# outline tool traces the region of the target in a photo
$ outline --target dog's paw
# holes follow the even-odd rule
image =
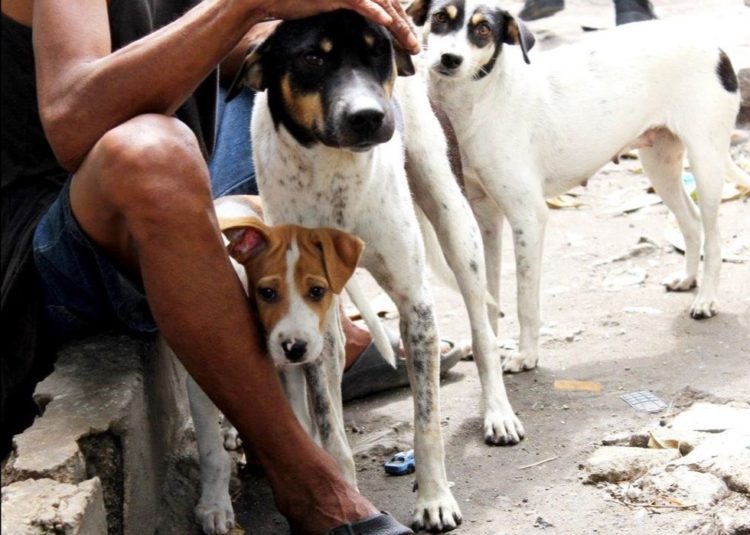
[[[537,365],[538,359],[538,355],[525,354],[524,352],[514,351],[503,358],[502,365],[503,371],[507,373],[517,373],[528,370],[534,369]]]
[[[242,444],[239,434],[235,428],[230,424],[226,424],[222,427],[221,431],[224,448],[229,451],[233,451],[239,449]]]
[[[696,287],[697,283],[695,276],[690,276],[683,272],[679,272],[671,275],[662,280],[662,285],[669,291],[679,292],[688,291]]]
[[[487,411],[484,420],[484,439],[486,444],[493,446],[502,446],[518,444],[525,437],[525,431],[521,422],[509,407],[506,411]]]
[[[690,309],[690,314],[693,319],[707,319],[715,316],[718,312],[718,304],[716,298],[711,295],[707,296],[702,295],[698,295],[694,301]]]
[[[443,491],[438,493],[438,496],[431,498],[418,498],[416,507],[413,515],[412,528],[415,532],[421,530],[429,531],[434,533],[451,531],[462,523],[462,515],[456,501],[447,488]]]
[[[204,533],[208,535],[222,535],[228,533],[235,525],[234,514],[228,493],[222,498],[209,502],[201,500],[195,509],[195,515],[197,520],[201,525]]]

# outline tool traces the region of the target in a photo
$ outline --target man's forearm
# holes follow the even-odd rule
[[[41,115],[47,135],[60,162],[70,170],[75,170],[96,142],[110,129],[135,116],[145,113],[172,114],[221,60],[263,15],[253,0],[205,0],[175,22],[113,53],[109,49],[108,18],[103,20],[106,26],[102,27],[102,16],[107,17],[106,5],[91,8],[91,1],[65,0],[36,0],[34,11],[34,39]],[[91,40],[91,34],[77,42],[75,27],[82,32],[100,32]],[[93,18],[92,24],[87,24],[87,17]]]

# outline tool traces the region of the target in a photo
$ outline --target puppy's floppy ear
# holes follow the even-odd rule
[[[425,24],[431,4],[431,0],[415,0],[406,8],[406,13],[411,16],[414,22],[417,26],[421,26]]]
[[[221,221],[220,223],[224,234],[229,241],[227,248],[229,255],[240,263],[245,264],[252,258],[260,253],[266,246],[268,242],[269,230],[267,226],[260,220],[256,218],[233,219]]]
[[[410,76],[415,74],[415,70],[412,59],[411,54],[394,41],[393,44],[394,54],[397,71],[398,76]]]
[[[244,85],[256,91],[261,91],[265,90],[267,85],[263,74],[262,59],[263,55],[270,47],[268,40],[251,45],[247,53],[241,68],[230,85],[226,96],[225,101],[229,102],[239,94]]]
[[[364,247],[364,242],[359,238],[351,234],[336,229],[322,228],[312,230],[312,241],[321,248],[327,277],[333,293],[339,294],[353,274],[356,268]]]
[[[531,64],[528,55],[528,51],[532,49],[535,43],[535,39],[533,35],[523,22],[515,18],[507,12],[504,12],[505,22],[505,29],[503,37],[503,42],[508,44],[520,46],[524,60],[527,64]]]

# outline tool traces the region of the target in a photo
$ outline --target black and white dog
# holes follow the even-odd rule
[[[499,303],[500,260],[502,223],[506,217],[512,228],[515,248],[520,332],[519,352],[503,363],[507,372],[534,368],[538,362],[539,294],[542,246],[548,212],[544,198],[557,195],[584,182],[602,166],[631,147],[639,149],[641,162],[655,189],[676,217],[686,243],[686,269],[663,282],[670,291],[686,291],[696,287],[703,227],[705,260],[701,285],[689,312],[693,318],[707,318],[717,314],[717,293],[721,260],[717,215],[725,178],[748,185],[750,180],[728,157],[729,140],[739,106],[738,82],[728,56],[708,37],[705,27],[694,28],[678,22],[653,21],[627,25],[590,36],[582,42],[539,53],[529,62],[527,51],[533,44],[533,36],[497,2],[490,0],[416,0],[408,10],[418,25],[423,25],[430,94],[442,106],[455,128],[462,160],[466,190],[483,233],[489,286],[494,301]],[[685,150],[697,183],[700,214],[682,186],[681,174]]]
[[[514,444],[524,437],[524,429],[511,408],[504,388],[497,343],[487,314],[483,248],[478,226],[450,168],[444,135],[429,103],[424,82],[420,77],[397,78],[397,74],[413,74],[410,56],[394,48],[386,31],[351,12],[339,11],[304,20],[282,23],[271,37],[249,54],[238,81],[258,90],[251,129],[255,165],[267,223],[337,228],[357,234],[366,244],[361,261],[396,304],[400,313],[401,331],[414,398],[418,496],[413,518],[414,528],[436,531],[450,531],[462,521],[459,508],[448,487],[440,422],[438,337],[432,296],[426,283],[424,246],[417,212],[424,212],[440,238],[444,255],[461,289],[471,320],[474,352],[484,390],[484,439],[491,444]],[[303,382],[286,381],[289,389],[304,389]],[[308,407],[298,405],[294,410],[301,415]]]

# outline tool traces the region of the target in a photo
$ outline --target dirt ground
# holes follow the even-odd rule
[[[461,361],[441,384],[442,414],[448,476],[465,520],[456,532],[475,535],[526,534],[541,531],[563,534],[677,534],[700,522],[702,513],[678,510],[656,513],[615,503],[599,488],[581,484],[585,473],[579,468],[605,436],[614,432],[640,429],[664,416],[636,412],[619,398],[624,392],[651,390],[667,403],[682,402],[707,394],[721,399],[750,401],[750,204],[748,200],[723,203],[720,214],[724,254],[735,261],[723,263],[720,291],[720,315],[709,320],[695,321],[687,313],[695,293],[665,293],[660,279],[681,269],[685,258],[670,245],[666,236],[675,226],[666,208],[660,204],[622,215],[621,208],[644,194],[648,184],[636,159],[606,166],[584,187],[575,190],[582,207],[551,211],[547,230],[542,283],[542,337],[540,367],[530,372],[504,376],[510,399],[524,424],[528,437],[518,446],[491,448],[481,440],[480,386],[474,362]],[[388,477],[381,466],[393,450],[411,448],[412,401],[407,388],[346,404],[346,424],[356,457],[360,490],[381,508],[408,524],[415,497],[412,493],[413,476]],[[750,11],[741,1],[655,0],[655,9],[662,18],[697,14],[722,35],[736,68],[750,67]],[[531,25],[544,47],[581,38],[580,25],[612,26],[613,11],[609,0],[569,0],[566,12]],[[243,479],[235,504],[239,520],[247,533],[262,535],[288,532],[284,519],[275,512],[269,490],[260,475]],[[517,334],[514,263],[510,233],[505,227],[500,338],[510,348]],[[470,331],[461,299],[450,289],[434,287],[441,335],[457,340],[467,339]],[[601,393],[555,391],[554,379],[572,379],[601,382]],[[647,254],[615,262],[607,261],[630,252],[644,237],[657,245]],[[750,171],[750,143],[733,148],[736,155]],[[552,457],[556,459],[530,468],[522,467]],[[508,2],[510,9],[516,11],[523,2]]]

